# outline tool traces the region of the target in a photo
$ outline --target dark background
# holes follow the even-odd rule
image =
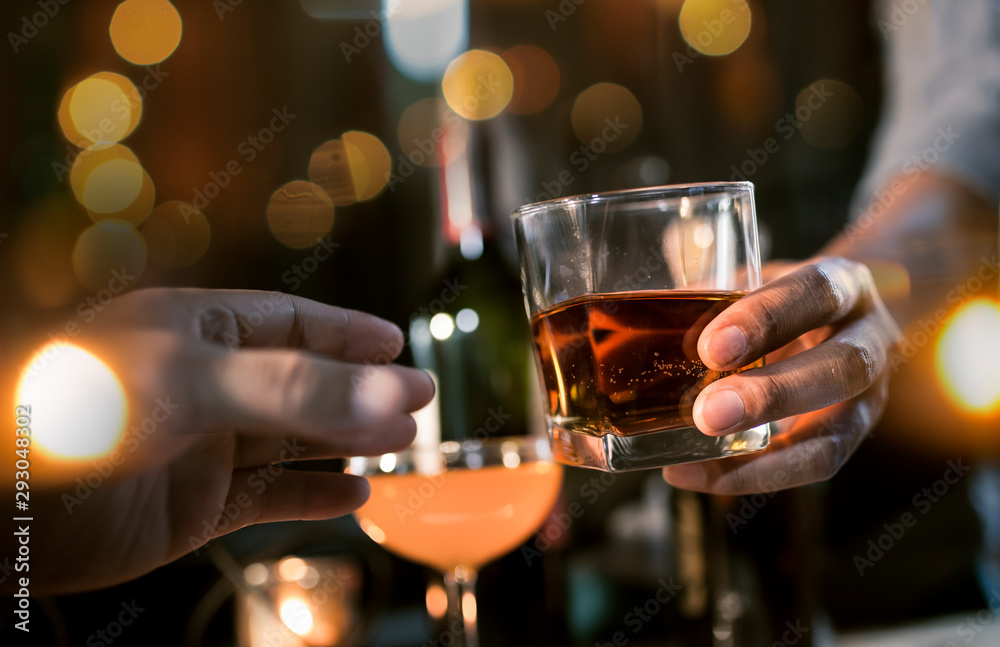
[[[543,12],[558,9],[555,0],[471,0],[470,46],[498,50],[525,43],[543,47],[558,63],[562,79],[555,101],[538,115],[505,114],[476,127],[477,136],[514,145],[519,164],[498,170],[523,192],[494,196],[484,217],[505,224],[507,210],[538,194],[580,145],[570,128],[569,111],[579,91],[606,80],[629,88],[643,107],[643,133],[623,151],[603,155],[575,178],[567,194],[642,186],[630,162],[646,156],[660,157],[658,182],[726,181],[768,138],[778,137],[781,148],[749,175],[756,187],[758,217],[772,257],[803,258],[815,252],[844,225],[880,111],[882,38],[871,25],[869,2],[754,1],[751,36],[733,55],[696,58],[679,71],[673,54],[688,52],[676,23],[680,0],[586,0],[553,32]],[[394,130],[404,109],[418,99],[439,95],[437,86],[409,81],[393,68],[378,37],[348,64],[339,50],[364,20],[315,20],[296,2],[239,3],[220,20],[211,1],[177,0],[185,32],[178,50],[159,67],[170,75],[146,98],[141,124],[127,140],[156,184],[157,200],[188,200],[237,154],[236,145],[267,122],[272,109],[287,106],[297,119],[204,210],[213,230],[209,250],[197,264],[184,270],[163,270],[151,263],[137,286],[285,289],[281,275],[312,252],[285,248],[269,233],[265,213],[270,194],[287,181],[306,178],[309,158],[316,146],[351,129],[375,133],[395,158],[402,152]],[[882,469],[893,450],[871,441],[832,486],[778,496],[765,507],[745,534],[717,526],[737,502],[695,497],[693,508],[652,474],[625,475],[532,567],[517,552],[484,570],[481,583],[484,632],[501,644],[589,644],[609,640],[632,605],[647,599],[659,578],[673,573],[676,546],[654,541],[668,530],[610,531],[661,502],[676,519],[678,505],[695,509],[729,546],[736,571],[759,584],[757,604],[782,621],[813,611],[819,598],[842,628],[889,623],[979,605],[967,567],[977,543],[970,538],[938,579],[918,587],[906,578],[907,565],[926,554],[900,554],[864,582],[848,577],[850,556],[925,480],[925,474],[940,475],[939,464]],[[90,219],[50,168],[68,151],[54,115],[65,89],[96,70],[119,72],[138,82],[145,72],[117,57],[106,32],[116,1],[72,0],[20,51],[0,54],[0,233],[0,280],[4,297],[0,339],[9,341],[4,362],[18,356],[19,344],[89,295],[73,274],[69,252]],[[297,291],[298,295],[369,311],[405,325],[441,267],[435,171],[420,168],[405,184],[370,201],[337,209],[331,239],[341,246]],[[206,644],[231,645],[232,601],[216,567],[202,554],[187,557],[134,582],[95,593],[35,600],[47,628],[26,644],[81,645],[129,599],[148,609],[116,644],[190,645],[185,633],[203,625]],[[379,609],[376,645],[423,644],[436,634],[422,610],[426,571],[376,549],[348,518],[321,524],[281,524],[241,531],[223,542],[239,560],[287,554],[350,554],[381,584],[366,588],[365,600]],[[840,148],[820,150],[798,133],[784,141],[775,124],[796,107],[796,95],[821,78],[849,84],[858,100],[816,114],[813,127],[839,135]],[[708,625],[668,615],[649,624],[635,644],[699,644],[685,636],[707,635]],[[979,526],[964,510],[925,525],[974,537]],[[16,0],[0,9],[0,31],[14,30],[37,4]],[[592,475],[570,470],[563,503],[588,500],[582,487]],[[868,510],[860,503],[875,488],[886,496]],[[12,634],[4,616],[4,645]]]

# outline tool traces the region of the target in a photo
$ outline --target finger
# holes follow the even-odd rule
[[[775,491],[822,481],[832,478],[854,452],[880,417],[885,405],[886,396],[885,389],[873,389],[858,398],[797,417],[788,431],[774,436],[768,448],[758,454],[666,467],[664,471],[664,479],[673,486],[684,489],[723,495],[740,495]]]
[[[278,292],[215,290],[190,290],[189,294],[197,335],[201,338],[226,344],[231,349],[237,347],[282,347],[299,348],[353,362],[378,361],[388,362],[396,358],[403,348],[403,333],[392,323],[363,312],[341,308]]]
[[[265,479],[255,470],[238,470],[233,472],[233,479],[223,510],[238,511],[238,516],[225,526],[225,531],[229,532],[252,524],[281,521],[329,519],[350,513],[363,505],[371,492],[367,481],[360,477],[340,473],[322,472],[306,472],[284,469],[280,473]]]
[[[358,429],[341,437],[326,439],[309,438],[305,440],[289,435],[278,435],[244,434],[237,437],[235,467],[241,469],[293,460],[318,460],[356,456],[375,456],[404,450],[412,444],[416,431],[416,424],[411,416],[404,414],[380,425]]]
[[[890,343],[880,318],[874,314],[853,322],[823,343],[779,362],[726,377],[707,386],[695,400],[692,412],[695,424],[702,432],[712,435],[723,435],[752,428],[760,424],[823,408],[854,397],[868,389],[883,373],[887,365]]]
[[[287,350],[246,350],[238,353],[221,353],[195,367],[194,378],[188,386],[197,402],[197,414],[203,426],[219,430],[236,428],[251,431],[280,431],[303,436],[345,442],[361,428],[368,428],[371,436],[386,436],[387,430],[380,425],[426,405],[434,394],[434,383],[424,371],[394,365],[378,366],[352,364]],[[393,439],[399,434],[387,434]]]
[[[842,319],[859,305],[869,299],[872,292],[871,276],[866,267],[858,263],[839,258],[825,258],[784,276],[745,296],[720,314],[703,330],[698,341],[698,353],[707,366],[715,370],[732,370],[746,365],[809,331]]]

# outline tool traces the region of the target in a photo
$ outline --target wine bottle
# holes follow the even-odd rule
[[[530,352],[530,343],[519,279],[513,270],[517,259],[505,257],[502,237],[512,237],[507,214],[491,214],[485,194],[489,183],[484,180],[482,166],[476,162],[476,153],[484,154],[485,144],[474,124],[469,126],[465,153],[439,169],[437,240],[443,259],[409,325],[410,344],[415,365],[432,373],[437,383],[436,401],[418,416],[418,443],[472,440],[521,435],[537,429],[529,420],[540,419],[533,405],[540,397]]]

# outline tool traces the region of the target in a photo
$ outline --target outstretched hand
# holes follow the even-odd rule
[[[395,325],[370,315],[278,293],[189,289],[153,289],[134,292],[113,302],[75,343],[107,363],[124,387],[129,408],[127,430],[116,451],[100,460],[62,464],[60,473],[38,469],[32,476],[32,589],[66,592],[107,586],[139,576],[196,548],[213,538],[251,524],[271,521],[325,519],[351,512],[367,500],[368,484],[359,477],[343,474],[284,470],[282,461],[380,454],[403,449],[412,442],[416,425],[409,415],[433,397],[433,381],[423,372],[390,364],[403,348],[403,336]]]

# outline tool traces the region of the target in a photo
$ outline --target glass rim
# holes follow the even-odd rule
[[[685,197],[678,194],[690,194],[692,189],[702,189],[701,193],[723,193],[727,191],[737,190],[754,192],[754,184],[750,181],[719,181],[715,182],[706,182],[666,185],[600,192],[587,193],[555,198],[523,205],[511,211],[511,220],[560,206],[616,202],[633,199],[640,199],[660,197]]]

